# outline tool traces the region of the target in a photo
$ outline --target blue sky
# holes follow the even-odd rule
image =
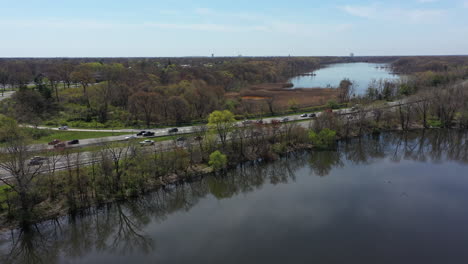
[[[364,0],[346,1],[334,1],[288,0],[281,1],[247,0],[225,1],[217,0],[179,1],[137,0],[130,1],[92,0],[62,1],[54,0],[30,1],[24,0],[0,0],[0,57],[53,57],[166,56],[208,56],[213,53],[218,56],[234,56],[240,54],[247,56],[291,55],[300,56],[348,55],[351,51],[358,55],[423,55],[468,54],[468,0],[422,0],[368,1]]]

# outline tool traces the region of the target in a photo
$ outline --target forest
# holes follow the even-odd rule
[[[442,85],[464,77],[467,71],[468,57],[452,57],[237,57],[135,58],[86,58],[0,59],[0,85],[2,94],[10,90],[18,91],[10,99],[0,102],[0,113],[13,118],[22,123],[51,126],[68,125],[73,127],[92,128],[145,127],[199,123],[206,122],[207,115],[215,110],[231,110],[239,120],[254,114],[272,114],[302,107],[323,105],[330,101],[343,101],[335,91],[308,91],[310,98],[324,98],[320,100],[310,100],[300,105],[294,105],[295,98],[289,99],[280,104],[281,98],[267,93],[279,92],[279,97],[289,98],[283,87],[287,87],[287,79],[302,73],[313,71],[331,63],[344,62],[381,62],[390,63],[394,72],[404,73],[409,76],[408,81],[398,87],[403,95],[414,93],[419,87]],[[259,101],[245,100],[241,95],[258,95],[257,87],[274,87],[262,93],[265,99]],[[369,95],[376,97],[375,91]],[[269,84],[277,84],[278,88]]]

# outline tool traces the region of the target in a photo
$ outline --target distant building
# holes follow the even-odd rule
[[[350,53],[350,57],[354,57],[354,53]]]

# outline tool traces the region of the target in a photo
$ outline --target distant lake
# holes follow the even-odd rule
[[[333,263],[368,264],[385,263],[468,263],[468,229],[465,225],[468,221],[468,133],[463,131],[432,130],[407,133],[382,133],[340,142],[336,150],[328,151],[299,152],[270,163],[247,164],[230,171],[224,176],[210,176],[188,182],[129,201],[111,204],[76,215],[42,223],[26,232],[15,231],[0,233],[0,263],[97,263],[101,264],[140,263],[222,263],[231,264]]]
[[[339,64],[332,64],[326,67],[313,72],[316,76],[298,76],[289,80],[294,86],[291,88],[316,88],[337,87],[342,79],[348,78],[355,83],[355,89],[357,94],[364,94],[370,83],[373,79],[377,80],[384,79],[394,80],[399,78],[398,75],[392,74],[389,70],[389,64],[361,63],[341,63]]]

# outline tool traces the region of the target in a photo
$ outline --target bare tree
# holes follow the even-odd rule
[[[30,164],[30,149],[28,140],[21,132],[14,121],[8,121],[3,123],[2,131],[7,138],[0,160],[0,168],[6,172],[8,176],[1,176],[0,181],[10,187],[14,192],[18,194],[21,212],[21,222],[27,224],[31,218],[31,212],[35,204],[34,194],[35,180],[41,173],[42,163],[34,164]]]

